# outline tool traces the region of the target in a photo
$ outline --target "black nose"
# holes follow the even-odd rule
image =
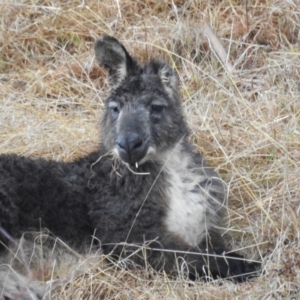
[[[138,162],[143,158],[146,153],[146,147],[144,142],[140,135],[136,133],[130,133],[130,134],[126,136],[122,135],[118,137],[116,143],[117,141],[118,151],[120,156],[122,160],[126,162],[131,164],[132,163]]]

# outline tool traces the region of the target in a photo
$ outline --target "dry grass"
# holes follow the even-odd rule
[[[264,273],[260,278],[238,286],[226,281],[213,283],[191,282],[182,279],[172,280],[161,274],[136,269],[132,271],[105,266],[100,262],[101,258],[79,258],[86,265],[74,274],[62,268],[57,271],[61,281],[53,292],[52,299],[298,299],[300,295],[300,71],[300,0],[228,1],[185,1],[175,0],[101,1],[91,0],[71,1],[11,0],[0,2],[0,97],[1,101],[0,124],[0,153],[12,152],[33,157],[42,156],[48,159],[71,160],[92,151],[98,144],[98,125],[108,85],[104,71],[97,67],[93,57],[93,39],[105,33],[113,35],[120,39],[132,54],[142,61],[155,57],[167,60],[178,72],[182,86],[182,97],[189,124],[193,131],[192,140],[210,163],[217,168],[230,188],[229,214],[227,231],[229,244],[251,259],[264,260]],[[202,30],[204,20],[210,24],[229,53],[229,57],[236,71],[228,75],[213,52]]]

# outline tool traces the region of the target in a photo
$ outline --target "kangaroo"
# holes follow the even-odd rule
[[[2,230],[0,234],[2,245],[9,245],[9,236],[20,237],[24,231],[46,228],[71,246],[83,252],[85,246],[90,244],[93,233],[104,254],[110,254],[117,259],[129,257],[136,263],[143,266],[149,263],[155,270],[163,270],[172,275],[176,275],[179,259],[185,259],[190,277],[232,278],[239,283],[253,276],[259,264],[246,262],[242,256],[228,251],[218,228],[222,225],[224,212],[227,204],[226,187],[216,172],[208,166],[201,155],[196,152],[192,144],[188,141],[189,131],[182,109],[178,91],[179,87],[178,79],[173,69],[166,63],[154,59],[143,65],[137,63],[118,40],[110,36],[105,36],[95,41],[94,50],[99,65],[107,69],[112,89],[106,101],[101,127],[101,143],[98,150],[73,162],[61,162],[33,159],[12,154],[0,156],[0,225]],[[4,279],[0,277],[0,295]]]

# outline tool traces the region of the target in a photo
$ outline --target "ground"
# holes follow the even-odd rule
[[[99,124],[104,99],[110,89],[105,71],[99,68],[94,60],[93,42],[96,37],[106,34],[115,36],[125,45],[131,54],[143,62],[152,57],[163,59],[176,69],[180,80],[182,99],[189,125],[192,130],[191,140],[217,170],[229,187],[229,200],[228,220],[224,229],[230,246],[237,249],[249,259],[263,261],[263,274],[250,282],[237,285],[227,281],[217,281],[210,283],[188,281],[183,278],[172,279],[151,270],[130,270],[108,267],[102,263],[102,257],[79,257],[78,271],[72,274],[68,265],[43,268],[43,276],[37,271],[34,279],[45,280],[59,278],[52,295],[53,299],[151,299],[298,299],[300,295],[300,109],[300,0],[229,1],[125,0],[48,1],[36,0],[21,0],[0,2],[0,104],[0,152],[59,160],[72,160],[93,151],[100,141]],[[203,30],[208,23],[227,52],[227,61],[220,60],[209,35]]]

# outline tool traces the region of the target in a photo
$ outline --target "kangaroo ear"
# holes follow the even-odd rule
[[[174,96],[178,91],[179,85],[178,78],[174,71],[168,64],[158,61],[153,60],[155,61],[152,61],[147,65],[145,69],[145,73],[148,74],[158,75],[166,91],[170,96]]]
[[[115,87],[119,85],[129,73],[134,73],[138,67],[136,62],[132,59],[123,45],[116,39],[110,36],[105,35],[103,38],[95,40],[94,49],[97,61],[100,66],[104,67],[108,70],[110,78],[110,83]]]

